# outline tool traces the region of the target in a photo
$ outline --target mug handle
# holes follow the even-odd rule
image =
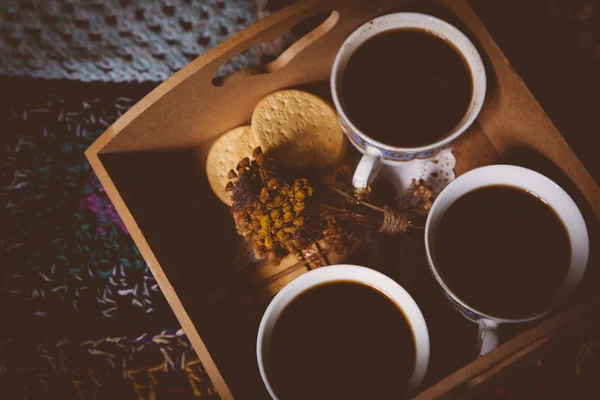
[[[489,319],[483,319],[478,322],[479,329],[478,334],[477,348],[478,357],[480,357],[495,349],[499,343],[498,329],[499,325],[498,323]]]
[[[383,158],[381,152],[376,148],[372,146],[368,146],[361,159],[355,171],[352,182],[354,187],[357,189],[366,189],[370,183],[374,180],[383,165]]]

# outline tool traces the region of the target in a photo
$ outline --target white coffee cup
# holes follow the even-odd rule
[[[492,165],[475,169],[464,174],[447,186],[436,199],[430,211],[425,228],[425,243],[428,262],[432,272],[453,306],[466,317],[479,325],[479,354],[483,355],[497,347],[499,340],[497,329],[499,324],[528,322],[544,317],[564,301],[575,289],[582,279],[587,266],[589,254],[589,239],[586,225],[582,215],[576,204],[563,189],[547,177],[529,169],[510,165]],[[564,280],[548,309],[539,314],[527,318],[515,319],[500,318],[482,312],[457,297],[444,282],[437,270],[432,253],[432,238],[444,214],[457,199],[470,191],[490,185],[503,185],[512,186],[533,193],[543,200],[554,210],[565,226],[569,238],[571,249],[570,267]]]
[[[310,288],[327,282],[344,281],[353,281],[369,285],[379,290],[388,296],[403,312],[408,321],[413,333],[416,352],[415,366],[407,389],[408,393],[416,389],[424,379],[428,367],[430,348],[428,330],[423,316],[419,308],[408,292],[390,278],[374,270],[364,267],[352,265],[333,265],[310,271],[293,280],[280,291],[271,302],[264,314],[260,324],[257,340],[257,357],[260,374],[267,389],[272,398],[278,400],[271,386],[264,364],[265,353],[268,351],[271,335],[276,322],[284,309],[296,296]]]
[[[354,175],[353,183],[356,188],[363,189],[369,185],[384,165],[398,170],[408,163],[422,162],[431,159],[454,142],[474,121],[482,107],[486,91],[486,77],[485,70],[481,57],[472,42],[458,29],[446,22],[430,15],[415,13],[395,13],[376,18],[357,29],[343,43],[334,61],[330,82],[332,95],[342,128],[355,148],[363,155]],[[466,61],[472,77],[473,87],[471,102],[463,117],[455,127],[437,142],[426,146],[407,148],[393,146],[379,142],[369,136],[369,132],[363,132],[353,123],[344,109],[340,91],[344,72],[350,58],[354,52],[361,44],[381,32],[403,28],[410,29],[420,29],[441,37],[453,45],[462,55]],[[397,134],[403,134],[400,120]],[[396,171],[391,175],[397,175],[402,172]]]

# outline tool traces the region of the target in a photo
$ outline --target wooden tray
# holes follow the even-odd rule
[[[433,14],[457,26],[476,44],[484,60],[488,77],[488,95],[480,116],[454,150],[457,160],[457,175],[479,166],[499,162],[519,164],[538,170],[555,180],[569,192],[584,213],[592,240],[590,265],[582,286],[572,301],[575,305],[534,326],[509,329],[507,334],[519,334],[491,353],[473,362],[475,327],[447,306],[432,277],[426,274],[424,289],[413,295],[422,308],[432,335],[432,360],[421,398],[471,396],[514,366],[550,348],[556,341],[577,333],[596,319],[587,317],[599,302],[585,294],[598,282],[597,249],[597,222],[600,215],[600,189],[576,157],[515,72],[466,2],[445,0],[425,2],[380,0],[302,0],[239,33],[198,58],[154,90],[109,128],[86,152],[87,157],[148,264],[222,398],[269,398],[261,382],[255,359],[256,330],[262,312],[274,294],[292,279],[308,270],[303,264],[284,270],[273,268],[256,272],[250,277],[236,271],[230,262],[238,241],[228,209],[213,195],[205,176],[205,159],[211,143],[224,131],[247,122],[256,103],[267,94],[283,88],[299,87],[328,97],[328,80],[334,56],[344,39],[357,27],[376,16],[395,11],[417,11]],[[321,25],[300,39],[273,62],[260,68],[250,68],[214,81],[215,71],[232,57],[260,43],[273,40],[308,18],[324,12],[331,14]]]

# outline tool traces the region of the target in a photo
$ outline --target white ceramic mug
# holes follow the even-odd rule
[[[408,394],[420,385],[426,373],[428,365],[430,348],[428,330],[421,311],[410,295],[392,279],[372,269],[353,265],[333,265],[307,272],[286,285],[275,297],[271,302],[264,314],[259,328],[257,340],[257,357],[259,369],[264,383],[271,397],[276,400],[278,399],[269,382],[269,378],[265,370],[264,361],[265,354],[268,350],[272,332],[278,318],[284,309],[296,296],[310,288],[326,282],[343,281],[353,281],[369,285],[379,290],[388,296],[402,310],[410,325],[413,333],[416,351],[415,367],[407,389]]]
[[[353,179],[354,187],[361,189],[366,188],[373,180],[383,165],[398,167],[409,162],[417,162],[435,157],[439,152],[448,147],[470,126],[477,116],[483,104],[486,91],[486,76],[482,59],[471,41],[455,27],[433,16],[417,13],[395,13],[376,18],[360,27],[349,36],[340,48],[334,62],[331,77],[331,91],[334,103],[338,113],[341,126],[355,148],[363,154]],[[369,132],[363,132],[355,126],[344,110],[340,90],[344,71],[352,54],[362,43],[383,31],[408,28],[425,30],[443,38],[454,46],[462,55],[466,61],[472,77],[473,87],[471,102],[463,117],[455,127],[437,142],[426,146],[410,148],[395,147],[377,141],[369,136]],[[397,134],[403,134],[400,120]]]
[[[547,177],[529,169],[510,165],[493,165],[475,169],[464,174],[447,186],[436,199],[430,211],[425,228],[425,243],[428,262],[435,277],[453,306],[466,317],[479,325],[478,343],[480,356],[494,349],[498,344],[498,325],[504,323],[519,323],[533,321],[546,315],[563,302],[579,284],[586,269],[589,253],[589,242],[587,228],[582,215],[576,204],[563,189]],[[520,319],[499,318],[479,311],[456,296],[444,282],[437,270],[432,253],[432,238],[443,216],[455,200],[472,190],[491,185],[506,185],[516,187],[532,193],[544,200],[556,213],[562,221],[567,231],[571,248],[571,260],[568,272],[552,303],[547,310],[537,315]]]

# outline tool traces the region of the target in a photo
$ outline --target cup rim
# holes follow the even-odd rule
[[[441,206],[441,202],[447,194],[463,181],[496,171],[528,175],[529,182],[536,180],[550,186],[562,196],[566,206],[570,208],[571,216],[574,220],[573,224],[579,224],[582,228],[582,233],[585,243],[578,243],[581,247],[581,260],[575,265],[572,257],[568,272],[562,285],[556,293],[558,300],[564,300],[572,293],[579,284],[586,270],[589,257],[589,237],[584,218],[576,204],[565,190],[549,178],[533,170],[519,166],[504,164],[497,164],[477,168],[467,172],[454,180],[440,193],[434,202],[427,219],[425,227],[424,236],[426,255],[430,271],[443,289],[454,300],[464,308],[486,319],[502,323],[520,323],[534,321],[547,315],[560,306],[560,302],[555,301],[545,310],[535,315],[522,318],[508,318],[496,317],[478,310],[460,299],[446,284],[438,272],[433,260],[430,242],[433,219],[432,217]],[[474,189],[498,184],[517,187],[537,194],[534,189],[507,182],[508,183],[492,183],[478,184],[473,188],[458,195],[457,199]],[[569,230],[569,223],[552,205],[548,204],[555,212],[566,227],[573,253],[573,238]],[[569,281],[569,275],[574,268],[580,268],[575,278]]]
[[[388,296],[403,312],[411,328],[415,346],[415,364],[412,375],[407,388],[407,392],[414,390],[422,383],[428,368],[430,349],[429,334],[425,320],[421,311],[417,304],[407,291],[395,281],[386,275],[369,268],[350,264],[338,264],[312,270],[296,278],[285,286],[273,299],[263,314],[258,332],[256,349],[259,371],[266,388],[273,399],[278,399],[271,386],[264,366],[263,351],[265,338],[268,329],[272,329],[275,320],[288,304],[307,289],[326,282],[347,281],[359,282],[373,287]],[[388,286],[394,289],[394,295],[380,286]]]
[[[367,142],[388,151],[410,153],[426,152],[446,146],[462,134],[474,121],[482,108],[485,98],[487,85],[485,68],[479,52],[467,36],[454,26],[443,20],[427,14],[408,12],[400,12],[380,16],[362,25],[351,33],[345,40],[338,51],[334,60],[330,81],[330,88],[334,104],[338,112],[354,132]],[[455,132],[434,143],[425,146],[413,147],[396,147],[375,140],[361,131],[347,115],[343,108],[338,95],[338,76],[341,72],[340,67],[342,58],[351,42],[359,38],[370,26],[391,19],[399,19],[406,23],[399,28],[415,28],[429,31],[451,43],[456,50],[460,52],[470,71],[473,82],[473,91],[470,103],[463,117],[454,128]],[[449,31],[458,37],[461,42],[461,47],[456,41],[452,40],[442,33],[440,27]],[[473,60],[469,61],[466,51],[461,50],[462,45],[468,51]],[[375,34],[367,34],[366,40]],[[464,119],[467,114],[470,114],[468,118]],[[428,26],[416,25],[420,23]]]

